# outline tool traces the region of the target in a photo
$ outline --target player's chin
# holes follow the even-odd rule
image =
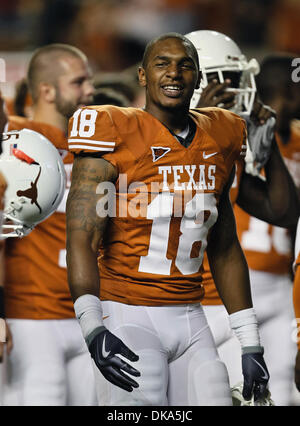
[[[184,109],[187,107],[189,107],[190,99],[186,100],[185,98],[165,98],[161,103],[162,106],[167,109],[173,110]]]

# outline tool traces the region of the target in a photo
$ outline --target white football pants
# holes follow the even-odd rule
[[[6,357],[4,365],[3,390],[2,400],[4,405],[32,406],[97,405],[94,376],[91,358],[82,335],[81,329],[76,319],[46,320],[8,319],[13,338],[13,349],[10,355]]]
[[[294,383],[294,364],[296,353],[296,344],[292,339],[293,326],[292,284],[289,277],[265,272],[250,270],[250,276],[253,305],[257,315],[261,343],[265,350],[264,356],[270,375],[269,388],[273,399],[276,405],[293,405]],[[231,330],[229,324],[227,311],[223,305],[211,306],[205,305],[204,311],[215,340],[220,358],[226,365],[229,375],[231,387],[243,380],[241,366],[241,354],[240,343]]]
[[[138,378],[132,376],[139,384],[139,388],[129,392],[125,391],[106,380],[94,364],[99,405],[159,406],[164,405],[174,406],[179,405],[232,405],[228,376],[225,365],[219,360],[213,339],[202,308],[200,304],[155,307],[135,306],[108,301],[102,302],[104,320],[104,324],[112,333],[116,335],[135,353],[139,356],[139,362],[126,361],[142,373]]]

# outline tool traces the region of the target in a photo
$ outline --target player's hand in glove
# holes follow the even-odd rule
[[[255,401],[265,396],[267,391],[267,386],[269,378],[269,373],[263,357],[263,348],[260,347],[261,351],[257,352],[243,353],[242,356],[242,370],[244,378],[243,397],[247,400],[251,399],[253,393]]]
[[[103,326],[95,330],[97,334],[92,338],[91,343],[87,346],[95,363],[105,378],[113,384],[129,392],[138,387],[138,383],[131,378],[126,373],[136,377],[140,376],[140,372],[115,355],[119,354],[131,361],[134,362],[138,361],[139,357],[130,350],[120,339],[110,332],[107,328]]]

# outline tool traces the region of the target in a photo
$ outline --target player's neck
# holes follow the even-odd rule
[[[287,114],[280,96],[276,96],[278,97],[273,98],[268,104],[272,109],[276,111],[276,131],[279,135],[283,143],[286,144],[289,142],[291,134],[291,117]]]
[[[188,108],[186,111],[180,110],[165,110],[159,109],[152,105],[148,107],[146,104],[145,110],[156,118],[169,129],[176,134],[178,134],[187,128],[188,124]]]
[[[33,118],[34,121],[36,121],[52,125],[60,129],[67,134],[68,126],[68,119],[61,114],[56,110],[52,104],[48,105],[42,104],[37,103],[34,107]]]

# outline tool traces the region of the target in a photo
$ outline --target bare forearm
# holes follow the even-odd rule
[[[238,205],[249,214],[276,226],[289,227],[295,226],[299,213],[299,202],[297,192],[293,181],[284,163],[275,141],[273,141],[272,153],[265,167],[266,179],[262,180],[261,178],[244,173],[242,177],[237,202]]]
[[[227,191],[225,191],[220,200],[219,207],[219,217],[210,235],[207,252],[211,270],[217,289],[224,304],[229,314],[241,310],[251,308],[252,303],[248,267],[236,234],[236,228],[234,215]]]
[[[74,164],[72,178],[72,183],[67,202],[66,216],[67,218],[67,257],[68,279],[70,290],[74,301],[80,296],[84,294],[92,294],[99,297],[99,274],[97,260],[99,246],[101,242],[108,218],[97,215],[96,206],[100,198],[97,194],[96,189],[99,183],[112,179],[113,168],[109,163],[101,159],[85,158],[76,158]]]
[[[210,261],[210,265],[215,284],[226,309],[230,314],[243,309],[247,309],[252,307],[252,303],[248,270],[247,264],[237,238],[225,251],[220,252],[211,249],[209,257]]]
[[[74,302],[79,297],[85,294],[92,294],[99,297],[99,273],[97,259],[97,253],[92,248],[88,240],[87,242],[85,237],[80,237],[77,231],[68,236],[67,245],[67,255],[68,277],[68,281],[71,295]]]

